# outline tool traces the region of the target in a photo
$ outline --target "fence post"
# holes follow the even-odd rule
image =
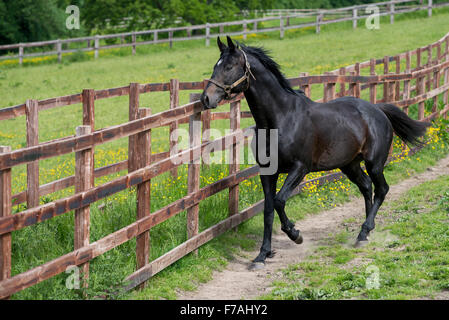
[[[136,162],[140,169],[151,164],[151,130],[148,130],[137,135],[137,147],[139,151],[136,155]],[[150,215],[151,205],[150,207],[151,195],[151,180],[147,180],[137,186],[137,220]],[[137,270],[145,266],[149,262],[150,248],[150,231],[148,230],[136,237],[136,256],[137,264],[136,268]],[[139,108],[139,118],[147,117],[151,115],[151,109],[147,108]],[[145,288],[146,282],[144,282],[138,287],[141,289]]]
[[[178,107],[179,103],[179,79],[171,79],[169,88],[170,92],[170,109],[174,109]],[[170,156],[178,153],[177,145],[178,143],[178,137],[177,133],[178,125],[178,121],[174,121],[170,123],[169,131],[170,137]],[[173,179],[176,179],[178,176],[178,166],[170,170]]]
[[[435,70],[433,73],[433,89],[437,89],[439,87],[440,83],[440,70]],[[438,95],[435,95],[433,98],[433,102],[432,113],[434,113],[437,111],[438,105]]]
[[[78,193],[86,191],[93,187],[92,182],[92,149],[90,148],[75,153],[75,193]],[[90,205],[75,210],[75,224],[74,245],[74,249],[76,250],[88,245],[90,240]],[[83,285],[84,289],[88,287],[89,269],[89,261],[79,266],[82,272]],[[91,133],[91,127],[86,125],[76,127],[76,136],[78,137],[86,135]]]
[[[432,15],[432,9],[433,3],[432,5],[433,0],[428,0],[428,17],[431,17]]]
[[[323,15],[321,12],[317,15],[316,20],[316,33],[319,34],[321,30],[321,26],[320,25],[322,21],[323,17]]]
[[[405,80],[404,83],[404,88],[402,100],[408,100],[410,97],[410,80]],[[411,73],[411,52],[409,51],[407,51],[406,56],[406,66],[405,73],[407,74]],[[403,110],[407,115],[408,113],[408,108],[409,106],[408,105],[404,107]]]
[[[247,22],[248,21],[244,20],[243,25],[243,39],[246,40],[247,40]]]
[[[377,103],[377,83],[371,83],[369,87],[370,98],[370,102],[374,104]],[[376,76],[376,69],[375,71],[376,63],[376,59],[371,59],[370,62],[370,75],[372,76]]]
[[[425,76],[420,76],[417,80],[416,85],[416,89],[417,93],[416,94],[417,96],[421,95],[425,93]],[[418,105],[418,120],[420,120],[424,119],[425,109],[425,101],[421,101]]]
[[[158,40],[158,32],[156,31],[154,31],[153,42],[155,42],[155,44]]]
[[[352,15],[353,21],[352,19],[353,25],[353,29],[356,29],[357,27],[358,22],[357,21],[358,9],[353,9]]]
[[[95,101],[95,91],[92,89],[85,89],[82,91],[83,113],[83,125],[90,126],[91,132],[95,132],[95,107],[94,109]],[[92,146],[92,158],[91,162],[92,164],[91,168],[92,186],[94,185],[95,178],[94,171],[95,167],[94,156],[94,149]]]
[[[169,47],[172,48],[173,46],[173,31],[169,31]]]
[[[136,35],[133,31],[132,36],[132,55],[135,55],[136,53]]]
[[[449,89],[445,91],[443,96],[444,108],[445,109],[449,108]],[[446,37],[445,46],[445,60],[448,61],[449,61],[449,37]],[[449,68],[446,68],[444,72],[444,85],[448,84],[449,82]],[[448,117],[448,111],[444,112],[444,119],[447,119]]]
[[[387,103],[389,98],[388,93],[389,95],[389,83],[384,81],[383,84],[383,95],[384,103]],[[384,56],[383,62],[384,68],[384,75],[388,74],[389,72],[389,56]]]
[[[210,26],[208,22],[206,25],[206,45],[207,47],[210,46]]]
[[[211,118],[211,110],[209,109],[202,112],[202,143],[204,143],[210,141]],[[202,164],[205,165],[209,165],[210,163],[210,153],[206,153],[208,154],[203,154],[202,159]]]
[[[432,63],[432,45],[430,45],[426,47],[427,53],[427,61],[426,66],[427,68],[431,67]],[[427,91],[430,91],[431,83],[431,73],[428,73],[427,79],[426,81],[426,85]]]
[[[346,85],[344,81],[341,81],[340,83],[340,87],[338,95],[338,97],[342,97],[346,95]],[[346,74],[346,69],[345,67],[341,67],[339,70],[339,75],[341,76],[345,76]]]
[[[422,48],[417,48],[417,64],[416,69],[420,69],[418,68],[421,67],[422,61]]]
[[[11,185],[11,168],[0,170],[0,218],[5,217],[11,215],[12,206]],[[7,233],[0,235],[0,281],[7,279],[11,276],[11,233]],[[11,146],[0,146],[0,154],[5,153],[11,152]],[[3,299],[7,299],[10,297],[6,297]]]
[[[139,83],[131,83],[129,87],[129,121],[132,121],[138,119],[139,109],[139,87],[140,87]],[[128,172],[132,172],[138,169],[137,156],[138,151],[137,148],[137,135],[132,135],[127,139],[129,139],[128,146]]]
[[[62,43],[60,39],[58,39],[56,45],[57,54],[58,58],[58,62],[61,63],[62,61]]]
[[[233,174],[239,171],[240,155],[239,153],[240,149],[240,137],[236,136],[233,140],[233,143],[229,150],[230,151],[229,162],[229,174]],[[230,127],[232,134],[236,131],[240,130],[241,106],[241,101],[237,101],[230,104]],[[229,216],[239,213],[239,184],[235,184],[229,188],[229,203],[228,201]],[[237,231],[237,227],[233,230]]]
[[[410,80],[404,80],[404,89],[403,93],[402,100],[406,101],[410,98],[411,82]],[[407,50],[406,55],[406,64],[405,73],[410,75],[411,71],[411,52]],[[403,107],[403,111],[408,115],[409,111],[409,105],[407,105]],[[405,150],[407,149],[407,145],[404,141],[402,144],[402,149]]]
[[[356,97],[356,90],[357,92],[356,87],[357,83],[354,81],[349,83],[349,94],[353,96],[354,97]],[[355,77],[356,76],[356,72],[355,71],[351,71],[350,74],[351,77]]]
[[[39,144],[39,128],[38,111],[38,100],[26,100],[26,120],[27,142],[27,147],[35,146]],[[27,165],[27,207],[30,208],[39,206],[39,159],[28,164]]]
[[[280,39],[283,39],[284,37],[284,20],[281,14],[280,19]]]
[[[445,91],[443,97],[444,109],[445,109],[449,108],[449,89]],[[445,69],[444,74],[444,85],[447,85],[449,82],[449,67]],[[447,111],[445,112],[444,113],[444,118],[447,119],[448,111]]]
[[[327,102],[333,100],[335,95],[335,85],[337,84],[328,81],[327,79],[325,83],[323,89],[324,87],[323,98],[323,102]],[[330,72],[325,72],[325,75],[330,76],[334,74]]]
[[[94,41],[94,56],[96,60],[99,56],[99,39],[97,35],[96,34]]]
[[[309,84],[305,84],[300,87],[300,89],[304,91],[305,95],[309,98],[311,98],[311,86]],[[309,73],[305,72],[301,73],[300,72],[300,77],[308,77],[309,75]]]
[[[256,21],[254,21],[253,26],[253,32],[257,32],[258,28],[258,22]]]
[[[21,65],[23,64],[24,48],[22,44],[20,44],[19,49],[19,64]]]
[[[395,81],[395,90],[394,101],[399,101],[400,97],[400,81]],[[401,69],[401,60],[400,55],[397,55],[396,57],[395,55],[396,73],[396,74],[400,74],[401,72],[400,67]]]
[[[87,125],[91,127],[91,131],[92,133],[95,129],[95,113],[94,109],[95,99],[95,93],[94,89],[84,89],[82,92],[83,114],[83,125]]]
[[[356,98],[360,98],[361,94],[361,87],[359,82],[356,82],[354,87],[355,95]],[[360,76],[360,63],[356,62],[354,67],[355,73],[356,76]]]
[[[395,6],[394,2],[393,4],[392,2],[389,6],[390,12],[390,24],[394,24],[395,7]]]
[[[194,193],[199,191],[200,181],[200,156],[194,152],[189,153],[194,156],[188,164],[188,194]],[[201,112],[198,112],[190,116],[189,121],[189,132],[190,148],[191,148],[201,145]],[[199,203],[187,209],[187,233],[189,239],[198,234],[199,226]],[[198,94],[190,94],[190,103],[199,99]],[[196,249],[193,254],[197,255],[198,251]],[[198,159],[194,158],[198,155]]]

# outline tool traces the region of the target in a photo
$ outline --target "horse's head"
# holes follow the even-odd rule
[[[231,96],[231,93],[238,94],[248,89],[249,85],[249,77],[251,73],[250,67],[245,52],[233,43],[232,39],[228,36],[227,38],[228,46],[222,43],[219,37],[217,37],[217,44],[221,54],[217,63],[215,64],[212,76],[201,96],[201,101],[206,109],[211,109],[216,108],[219,103],[224,99],[230,100]]]

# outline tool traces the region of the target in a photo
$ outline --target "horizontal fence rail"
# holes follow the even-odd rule
[[[199,165],[212,151],[228,151],[237,159],[239,145],[246,144],[252,135],[252,127],[240,129],[240,119],[251,116],[250,112],[241,110],[242,93],[230,101],[223,101],[220,105],[229,105],[229,111],[212,112],[203,110],[197,92],[203,90],[205,82],[181,82],[174,78],[169,83],[143,84],[133,83],[124,87],[100,90],[86,89],[81,93],[67,96],[41,100],[27,100],[24,104],[0,109],[0,120],[5,121],[22,116],[26,117],[27,146],[14,151],[8,146],[0,146],[0,297],[4,298],[65,271],[67,267],[75,265],[84,268],[83,287],[87,286],[90,260],[132,239],[137,238],[136,252],[137,262],[136,271],[125,279],[125,289],[140,287],[155,274],[182,257],[226,231],[232,229],[261,211],[263,207],[262,200],[239,212],[239,183],[259,175],[259,166],[253,166],[243,169],[233,163],[229,164],[229,174],[216,182],[199,187]],[[447,116],[449,109],[449,33],[435,43],[400,54],[362,62],[320,75],[301,73],[298,77],[289,79],[292,86],[302,89],[308,97],[318,86],[323,97],[315,101],[322,102],[348,95],[368,97],[372,103],[388,102],[396,104],[408,113],[412,106],[417,108],[417,120],[424,121]],[[75,242],[73,251],[25,272],[11,276],[11,233],[73,211],[75,215]],[[133,187],[137,190],[137,213],[136,221],[94,242],[89,242],[90,206],[100,200]],[[83,125],[74,129],[74,135],[39,143],[38,117],[41,110],[67,106],[73,104],[83,104]],[[180,163],[176,164],[174,159],[188,157],[188,194],[150,214],[151,180],[165,172],[176,176]],[[149,261],[149,230],[183,211],[187,211],[188,240],[153,261]],[[122,124],[95,130],[95,101],[119,96],[129,96],[129,121]],[[198,229],[199,203],[225,189],[229,190],[229,217],[200,233]],[[190,146],[178,151],[172,144],[169,151],[151,154],[151,130],[167,126],[171,132],[183,123],[189,126]],[[43,185],[39,183],[38,171],[40,161],[66,154],[76,154],[76,174]],[[128,160],[95,169],[93,159],[94,147],[125,137],[129,140]],[[170,109],[152,115],[150,108],[140,108],[139,95],[165,90],[170,96]],[[11,194],[11,169],[20,165],[27,165],[27,189],[15,195]],[[202,132],[211,127],[211,121],[229,119],[230,133],[218,139],[211,140]],[[299,193],[308,183],[323,184],[343,177],[341,172],[332,172],[321,177],[303,182],[293,194]],[[74,194],[45,203],[40,202],[40,197],[75,185]],[[96,178],[124,170],[128,173],[95,186]],[[193,91],[189,104],[179,106],[179,93],[184,90]],[[13,204],[27,203],[26,209],[12,215]],[[428,100],[432,102],[432,110],[426,111],[425,104]],[[196,120],[202,124],[200,129],[193,125]],[[377,74],[381,67],[384,73]]]
[[[19,64],[23,64],[24,58],[42,56],[56,55],[61,63],[64,54],[79,52],[94,52],[94,57],[99,58],[99,50],[130,47],[135,55],[137,46],[153,44],[168,43],[172,46],[173,42],[204,39],[206,46],[210,46],[210,38],[226,35],[235,36],[243,36],[244,40],[251,33],[279,32],[280,38],[283,38],[286,30],[315,27],[318,34],[322,25],[349,21],[353,21],[353,27],[357,29],[357,21],[368,18],[371,14],[366,14],[366,9],[375,5],[379,10],[379,16],[390,16],[390,23],[394,23],[394,15],[424,10],[428,11],[428,16],[432,16],[432,8],[449,7],[449,2],[434,4],[432,0],[427,0],[427,3],[414,0],[396,0],[334,9],[293,10],[269,10],[265,17],[259,18],[217,23],[210,23],[199,25],[129,32],[76,38],[13,44],[0,45],[0,51],[18,51],[14,56],[9,54],[0,56],[0,60],[5,59],[19,59]],[[55,50],[24,53],[26,49],[44,47],[44,51],[50,46]],[[295,24],[293,22],[295,18],[309,18],[315,20],[311,22]],[[260,25],[268,22],[275,26],[263,27]],[[239,30],[225,30],[225,28],[237,26]],[[77,48],[70,49],[70,44],[77,44]],[[112,40],[121,42],[118,44],[109,44]]]

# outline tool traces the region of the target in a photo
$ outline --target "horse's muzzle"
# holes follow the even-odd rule
[[[200,100],[202,103],[205,109],[214,109],[217,107],[220,100],[216,93],[211,96],[208,93],[207,95],[207,91],[204,91],[201,96]]]

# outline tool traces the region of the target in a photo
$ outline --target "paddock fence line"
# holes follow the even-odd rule
[[[13,55],[1,55],[0,60],[9,59],[18,59],[21,65],[25,58],[43,56],[57,56],[59,63],[63,58],[63,54],[79,52],[94,52],[94,57],[98,59],[100,50],[118,48],[131,47],[133,56],[136,52],[136,47],[142,45],[166,43],[172,46],[173,42],[204,39],[206,47],[210,45],[210,40],[217,36],[242,36],[246,41],[248,34],[272,32],[279,32],[280,38],[284,38],[286,30],[314,27],[319,34],[322,26],[352,20],[353,28],[357,28],[359,20],[367,19],[372,13],[366,10],[375,6],[379,9],[379,16],[390,16],[390,23],[394,23],[394,15],[426,10],[430,18],[433,8],[449,7],[449,2],[435,4],[430,0],[425,3],[415,0],[396,0],[391,1],[332,9],[326,9],[312,10],[307,12],[294,10],[284,11],[278,9],[269,11],[270,16],[261,18],[240,20],[236,21],[169,28],[82,37],[76,38],[13,44],[0,45],[0,52],[11,51],[18,52]],[[306,18],[309,22],[294,21],[300,18]],[[268,23],[273,26],[261,27],[261,23]],[[44,50],[36,52],[34,48],[40,47]],[[33,51],[25,54],[25,49]],[[50,46],[54,50],[47,51]]]
[[[66,271],[68,266],[80,266],[84,272],[83,285],[87,286],[89,275],[89,261],[102,254],[136,237],[136,271],[125,279],[126,289],[143,286],[148,279],[174,262],[226,231],[232,229],[263,210],[263,199],[239,212],[239,184],[259,174],[259,166],[241,169],[239,165],[229,164],[229,174],[216,182],[200,187],[199,179],[201,158],[207,157],[209,150],[218,151],[227,150],[236,157],[240,145],[245,144],[252,133],[251,128],[240,128],[240,120],[252,114],[241,110],[242,94],[229,101],[223,101],[220,105],[229,105],[229,111],[219,112],[205,111],[197,96],[207,82],[182,82],[174,78],[169,83],[132,83],[128,86],[101,90],[85,89],[82,93],[43,100],[28,100],[23,104],[0,109],[0,121],[26,116],[27,147],[15,150],[8,146],[0,146],[0,298],[7,298],[15,293]],[[309,98],[313,90],[323,94],[317,101],[323,102],[347,95],[364,98],[374,103],[386,102],[395,104],[422,122],[441,117],[447,118],[449,107],[449,32],[441,39],[427,46],[396,55],[354,64],[322,75],[309,75],[302,72],[299,77],[288,79],[293,87],[301,88]],[[73,211],[75,218],[73,251],[19,274],[11,275],[11,233]],[[136,221],[94,242],[89,242],[90,208],[95,202],[133,187],[137,188]],[[193,160],[188,165],[188,191],[185,196],[154,212],[150,212],[151,180],[165,172],[175,175],[180,164],[173,159],[188,156]],[[39,143],[39,111],[67,106],[82,103],[83,125],[74,128],[74,135]],[[153,261],[149,261],[149,230],[183,211],[187,211],[186,225],[188,240]],[[95,128],[95,101],[120,96],[129,96],[129,122],[99,129]],[[225,189],[229,190],[229,217],[201,232],[198,227],[199,203]],[[190,146],[183,150],[175,150],[172,144],[169,151],[151,154],[151,129],[167,127],[170,134],[183,123],[189,124]],[[75,174],[43,185],[39,183],[39,161],[75,153]],[[93,158],[95,146],[127,137],[129,142],[128,160],[95,169]],[[165,90],[170,96],[170,106],[168,110],[152,115],[150,108],[142,108],[139,96]],[[21,193],[12,194],[11,177],[12,167],[27,165],[27,190]],[[229,119],[230,133],[218,139],[211,140],[203,134],[213,121]],[[340,172],[332,172],[324,176],[301,183],[293,194],[297,194],[309,183],[321,184],[339,179],[343,176]],[[75,185],[74,194],[42,204],[40,197]],[[127,169],[127,174],[95,186],[95,178]],[[184,90],[192,91],[189,103],[179,106],[179,93]],[[21,203],[27,203],[26,209],[12,215],[12,207]],[[201,121],[201,128],[192,124]]]

